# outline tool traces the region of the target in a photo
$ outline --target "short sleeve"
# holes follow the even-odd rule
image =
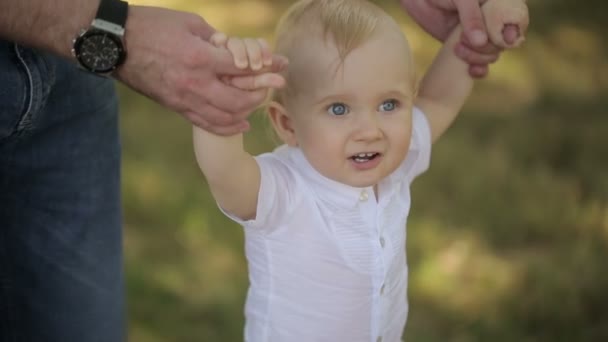
[[[271,153],[267,153],[254,157],[260,168],[261,179],[256,212],[256,218],[249,220],[243,220],[225,211],[220,206],[220,210],[229,218],[242,225],[247,229],[254,229],[260,232],[269,233],[273,231],[287,216],[291,210],[296,184],[295,177],[292,171],[284,162]]]
[[[429,123],[424,113],[418,108],[414,106],[412,116],[412,134],[409,151],[403,166],[406,178],[411,182],[419,175],[425,172],[429,168],[432,143]]]

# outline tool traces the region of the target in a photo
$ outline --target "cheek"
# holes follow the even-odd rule
[[[303,128],[299,133],[298,138],[298,142],[302,147],[313,151],[318,154],[326,154],[338,148],[340,144],[340,133],[327,127],[315,125],[315,126]]]
[[[397,149],[403,153],[407,152],[409,148],[410,143],[412,134],[412,128],[411,123],[407,120],[402,119],[398,122],[394,122],[387,127],[387,134],[390,138],[391,144]]]
[[[326,174],[331,174],[332,165],[336,161],[342,159],[344,152],[344,142],[342,132],[331,125],[325,125],[318,123],[305,127],[301,127],[300,135],[298,137],[298,142],[299,146],[316,169]]]
[[[338,139],[339,131],[331,121],[326,120],[322,116],[318,117],[312,114],[307,117],[301,117],[299,120],[295,121],[295,130],[298,141],[299,144],[311,146],[322,146]]]

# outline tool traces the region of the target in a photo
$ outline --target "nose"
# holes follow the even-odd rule
[[[356,116],[355,122],[354,139],[357,141],[373,141],[381,139],[383,136],[383,134],[377,113],[363,113]]]

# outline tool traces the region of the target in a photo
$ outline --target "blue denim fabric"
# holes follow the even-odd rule
[[[0,40],[0,342],[106,342],[123,341],[125,337],[124,318],[120,194],[120,151],[118,129],[118,106],[113,82],[81,71],[65,60]]]

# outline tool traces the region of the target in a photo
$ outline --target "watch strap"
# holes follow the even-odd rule
[[[99,19],[113,23],[120,26],[124,28],[126,23],[128,12],[128,4],[126,1],[118,0],[101,0],[96,16],[96,19]]]

